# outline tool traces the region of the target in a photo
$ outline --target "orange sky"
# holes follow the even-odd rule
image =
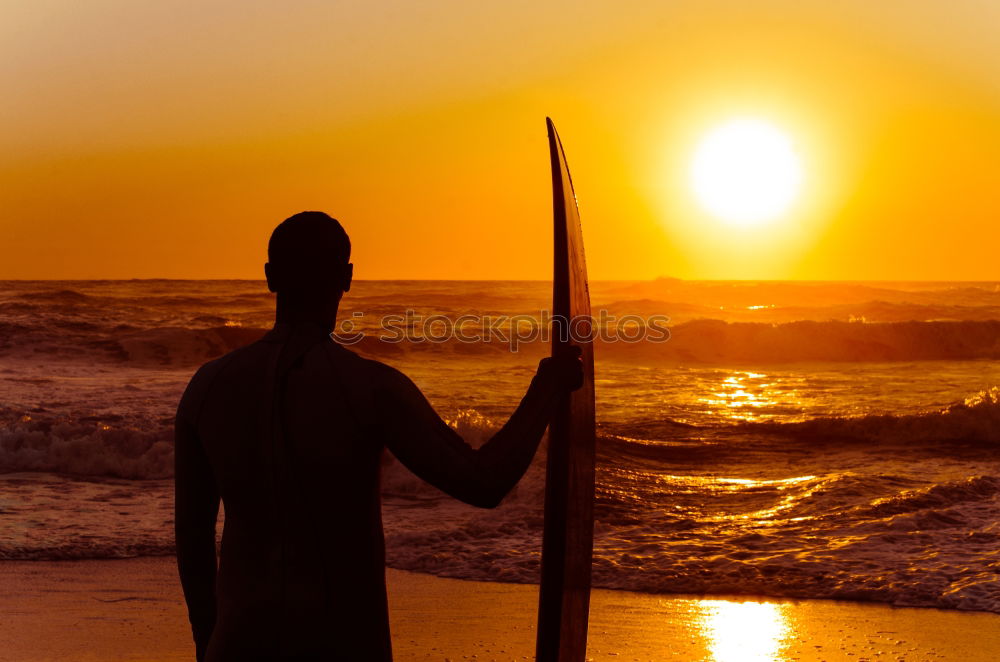
[[[547,278],[550,273],[550,194],[544,116],[552,115],[563,137],[580,201],[592,278],[653,278],[1000,279],[1000,38],[1000,3],[982,2],[538,2],[258,2],[3,0],[0,4],[0,248],[0,278],[260,277],[267,235],[279,220],[302,209],[322,209],[341,219],[354,241],[358,278]],[[787,216],[763,228],[732,231],[694,207],[685,175],[698,137],[726,117],[749,114],[769,119],[794,137],[806,168],[802,198]]]

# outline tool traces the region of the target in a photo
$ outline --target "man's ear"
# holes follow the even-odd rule
[[[269,292],[277,292],[276,276],[272,267],[269,263],[264,263],[264,270]]]
[[[344,286],[343,291],[346,292],[350,291],[351,286],[353,279],[353,263],[347,263],[345,271]]]

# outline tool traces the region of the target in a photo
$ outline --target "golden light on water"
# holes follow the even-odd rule
[[[728,418],[739,420],[754,420],[759,418],[759,410],[775,405],[777,401],[770,392],[771,383],[765,374],[750,372],[736,372],[723,379],[719,385],[718,389],[705,397],[701,398],[701,402],[721,412]]]
[[[750,508],[737,513],[731,509],[720,513],[701,513],[700,520],[708,522],[726,522],[740,525],[750,522],[757,526],[765,526],[776,523],[778,517],[802,501],[809,498],[815,490],[821,488],[823,484],[817,475],[811,474],[778,479],[762,479],[710,476],[663,475],[663,479],[691,490],[707,493],[743,493],[765,490],[776,492],[776,501],[764,508]]]
[[[698,604],[703,611],[701,628],[714,662],[761,662],[781,659],[780,653],[789,629],[785,606],[780,604],[755,602],[735,602],[720,600],[703,600]]]

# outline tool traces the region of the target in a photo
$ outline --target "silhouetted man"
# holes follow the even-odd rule
[[[302,212],[282,222],[271,235],[265,269],[269,290],[277,293],[276,326],[259,341],[204,365],[193,377],[179,405],[176,421],[176,536],[178,564],[199,661],[300,660],[388,661],[392,658],[384,575],[384,543],[380,512],[379,461],[385,447],[418,476],[458,499],[483,508],[495,507],[527,470],[559,396],[581,385],[581,362],[543,359],[523,400],[501,431],[476,451],[438,416],[416,386],[401,373],[377,361],[363,359],[330,339],[340,300],[351,284],[350,242],[339,222],[320,212]],[[220,497],[226,509],[220,560],[216,566],[215,530]]]

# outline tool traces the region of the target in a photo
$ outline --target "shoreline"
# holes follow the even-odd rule
[[[740,596],[663,595],[595,588],[592,599],[588,660],[664,660],[740,662],[751,660],[878,660],[987,662],[1000,655],[1000,614],[829,600],[795,600]],[[9,662],[188,660],[194,654],[173,557],[143,557],[126,559],[59,561],[1,561],[0,578],[6,590],[0,597],[0,648]],[[538,585],[471,581],[386,569],[395,660],[495,660],[533,660]]]

